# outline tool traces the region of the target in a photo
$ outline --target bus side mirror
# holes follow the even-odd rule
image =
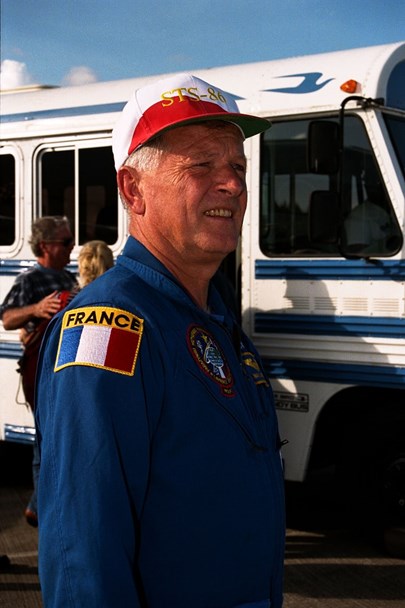
[[[340,163],[340,128],[338,123],[331,121],[311,121],[309,125],[307,143],[308,141],[308,168],[310,172],[317,174],[323,174],[330,175],[338,173]]]
[[[339,197],[337,192],[325,191],[312,191],[309,206],[309,239],[312,244],[337,244],[338,240],[340,220],[339,205]]]

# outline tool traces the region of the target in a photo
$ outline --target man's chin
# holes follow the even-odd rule
[[[207,242],[202,245],[202,249],[209,253],[215,254],[224,257],[235,250],[238,246],[239,238],[236,239],[220,235],[214,239],[210,238]]]
[[[219,243],[215,246],[213,245],[202,248],[207,255],[211,255],[214,259],[216,257],[221,258],[225,257],[236,249],[237,245],[233,243],[228,245],[227,243]]]

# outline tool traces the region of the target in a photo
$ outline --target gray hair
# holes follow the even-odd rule
[[[29,240],[29,243],[34,254],[37,257],[41,256],[42,252],[40,244],[43,241],[51,241],[55,239],[60,228],[67,227],[70,231],[70,226],[69,219],[65,216],[46,216],[39,218],[32,223],[31,236]]]
[[[159,165],[161,159],[164,152],[168,147],[164,139],[164,134],[161,134],[149,142],[148,142],[138,149],[132,152],[130,156],[124,162],[123,166],[132,168],[140,172],[146,172],[155,170]],[[129,207],[128,202],[120,189],[119,194],[124,208],[129,212]]]
[[[165,141],[164,134],[161,134],[152,140],[130,154],[123,166],[128,166],[139,171],[148,171],[155,170],[159,164],[159,163],[164,152],[168,150],[168,146]]]

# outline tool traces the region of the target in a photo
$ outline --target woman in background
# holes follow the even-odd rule
[[[79,283],[81,288],[83,288],[114,265],[114,260],[112,251],[108,245],[103,241],[99,240],[93,240],[85,243],[82,247],[78,256]]]

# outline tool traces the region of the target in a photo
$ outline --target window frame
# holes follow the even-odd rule
[[[49,140],[36,147],[32,157],[33,169],[34,207],[33,211],[35,217],[44,216],[42,159],[45,153],[71,151],[73,155],[73,208],[74,220],[72,223],[72,229],[75,240],[74,244],[75,248],[82,246],[88,239],[80,239],[80,221],[81,217],[80,208],[80,151],[99,148],[112,148],[111,136],[107,134],[97,134],[97,136],[91,137],[77,137],[66,139]],[[110,247],[114,250],[118,249],[121,244],[122,238],[122,212],[118,192],[118,188],[116,188],[117,214],[117,233],[115,242],[109,243]],[[116,172],[112,160],[112,171]]]
[[[22,181],[23,177],[23,167],[22,154],[20,149],[17,145],[5,144],[4,146],[0,146],[0,155],[3,156],[9,155],[14,158],[14,226],[15,226],[13,243],[7,244],[2,244],[0,241],[0,254],[10,257],[19,249],[22,237],[21,234],[21,228],[23,209],[19,202],[23,197],[23,185]]]
[[[341,248],[338,241],[319,250],[311,249],[311,240],[308,234],[310,222],[310,208],[309,197],[301,212],[303,225],[307,226],[307,234],[296,230],[295,215],[299,215],[302,191],[297,195],[290,189],[285,204],[281,199],[277,201],[276,188],[276,181],[304,181],[308,176],[308,182],[313,184],[311,191],[317,191],[316,183],[324,179],[330,180],[326,192],[339,192],[339,173],[328,175],[311,173],[307,166],[304,172],[300,171],[301,166],[305,167],[307,151],[308,128],[311,121],[332,120],[338,123],[339,117],[337,113],[325,113],[321,115],[306,115],[278,117],[272,120],[273,128],[260,136],[260,151],[258,229],[259,248],[262,254],[268,258],[347,257]],[[344,164],[347,168],[347,154],[358,155],[354,158],[353,170],[345,173],[346,182],[350,177],[351,193],[343,196],[343,208],[351,200],[352,210],[359,201],[355,196],[362,196],[358,191],[356,195],[353,190],[353,179],[360,180],[360,173],[356,174],[356,166],[366,162],[366,156],[370,159],[380,177],[381,172],[366,124],[358,113],[347,113],[345,117],[345,145],[350,137],[354,137],[346,149]],[[394,227],[398,232],[398,237],[401,233],[397,217],[390,197],[384,185],[384,201],[390,213]],[[297,171],[284,172],[283,162],[288,169],[294,150],[294,139],[297,144],[297,154],[294,160]],[[397,248],[387,252],[370,254],[371,257],[391,257],[398,252]],[[280,138],[272,140],[278,125],[285,125],[285,135],[280,129]],[[279,222],[278,227],[276,216],[282,214],[282,206],[286,207],[284,222]],[[349,119],[359,121],[353,124],[360,129],[356,136],[356,129],[347,127]],[[340,227],[347,211],[335,209],[341,218]],[[271,158],[271,146],[276,148],[276,154]],[[302,248],[294,244],[301,239],[304,244]],[[294,199],[295,213],[290,207]],[[366,253],[357,257],[370,257]],[[301,153],[299,142],[303,142]],[[271,221],[275,224],[272,230]],[[319,194],[324,189],[320,187]],[[284,234],[282,228],[284,224]]]

